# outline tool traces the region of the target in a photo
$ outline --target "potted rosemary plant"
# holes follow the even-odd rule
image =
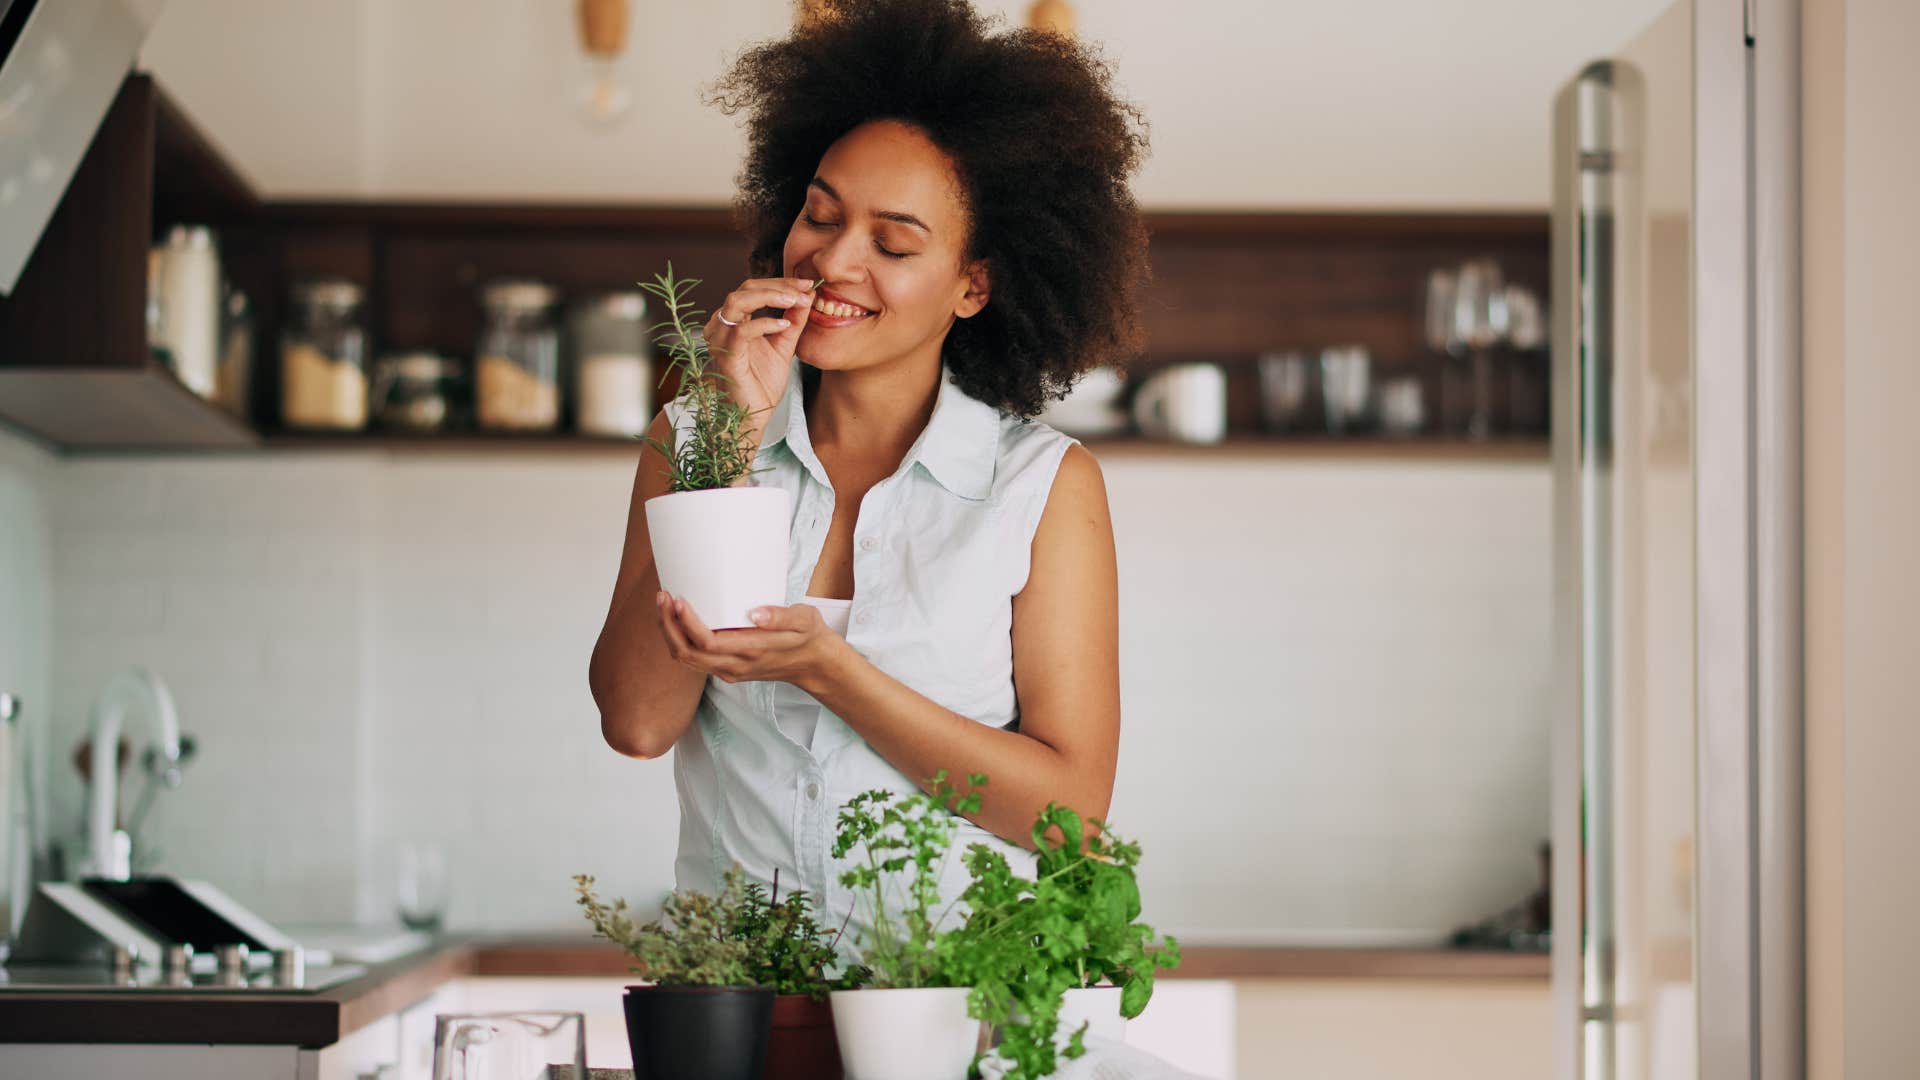
[[[847,1080],[965,1080],[979,1047],[980,1023],[969,1012],[969,941],[956,932],[959,914],[943,902],[939,878],[951,845],[956,815],[977,812],[985,776],[970,776],[971,793],[960,798],[941,772],[932,782],[934,792],[903,796],[882,789],[859,794],[842,806],[833,856],[855,862],[840,878],[865,908],[871,930],[862,947],[862,959],[872,976],[871,988],[831,993],[831,1004]]]
[[[810,897],[800,890],[781,896],[747,880],[737,867],[729,872],[719,897],[684,891],[666,899],[661,920],[635,925],[623,899],[606,905],[594,893],[592,876],[576,875],[577,901],[598,935],[618,944],[636,960],[633,970],[654,985],[628,987],[624,1003],[636,1080],[691,1076],[756,1080],[838,1080],[842,1073],[827,995],[831,990],[856,987],[865,981],[865,969],[851,968],[834,978],[826,973],[836,962],[832,933],[823,931],[813,917]]]
[[[752,608],[785,604],[790,502],[784,488],[742,486],[752,472],[756,449],[750,411],[729,395],[726,376],[712,367],[708,346],[699,328],[703,312],[693,308],[688,295],[699,279],[675,279],[670,263],[665,273],[640,286],[660,299],[668,315],[655,339],[668,353],[667,369],[680,375],[680,395],[665,408],[674,428],[671,444],[648,437],[643,440],[668,460],[670,493],[647,500],[644,508],[661,588],[685,601],[711,629],[750,627]]]

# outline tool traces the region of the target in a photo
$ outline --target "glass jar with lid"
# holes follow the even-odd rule
[[[644,319],[648,308],[642,293],[633,291],[610,293],[591,298],[574,307],[572,318],[576,427],[586,434],[633,437],[645,433],[652,413],[651,370]]]
[[[443,431],[454,424],[463,366],[458,360],[428,352],[382,356],[376,368],[371,394],[374,419],[382,428],[405,431],[426,432]]]
[[[296,282],[292,290],[292,306],[281,340],[281,409],[283,424],[294,429],[360,430],[366,426],[368,401],[368,350],[362,310],[363,290],[354,282],[330,278]]]
[[[482,291],[485,319],[475,367],[475,407],[479,427],[496,430],[539,431],[553,430],[560,420],[561,400],[559,333],[552,316],[557,291],[542,282],[524,280],[493,282]]]

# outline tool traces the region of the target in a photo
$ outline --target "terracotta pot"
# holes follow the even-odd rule
[[[774,1002],[767,1057],[761,1080],[842,1080],[843,1069],[829,1000],[816,1002],[804,995],[778,995]]]

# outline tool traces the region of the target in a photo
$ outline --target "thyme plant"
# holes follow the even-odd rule
[[[614,942],[634,958],[633,972],[666,986],[768,986],[780,994],[803,994],[822,1001],[829,990],[857,988],[867,980],[866,969],[855,966],[833,977],[827,971],[838,961],[833,943],[839,931],[824,931],[814,919],[811,895],[799,889],[779,897],[777,873],[773,891],[748,880],[737,865],[727,874],[719,897],[690,891],[672,894],[664,901],[661,920],[635,924],[623,899],[606,905],[594,892],[595,878],[576,874],[577,902],[598,936]]]

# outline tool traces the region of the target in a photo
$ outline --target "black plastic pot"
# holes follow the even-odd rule
[[[628,986],[623,1002],[636,1080],[759,1080],[764,1067],[775,992],[769,987],[688,987]]]

